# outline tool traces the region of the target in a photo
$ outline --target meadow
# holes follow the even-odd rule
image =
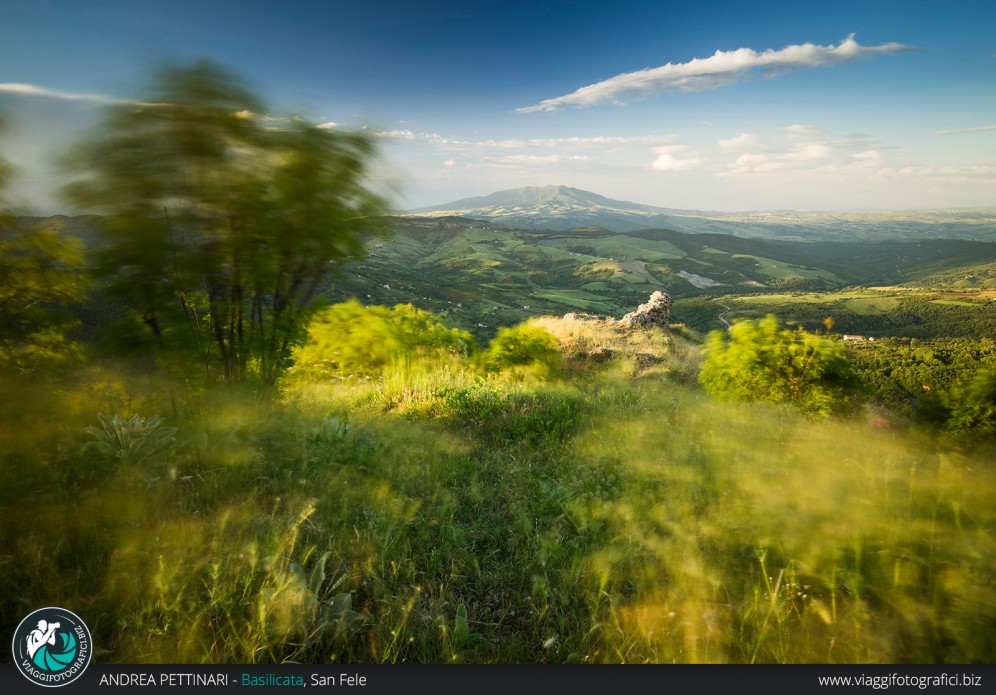
[[[991,446],[972,446],[860,405],[848,415],[815,419],[785,405],[721,403],[697,385],[698,347],[682,329],[609,334],[546,318],[540,324],[559,338],[565,361],[543,379],[525,370],[483,373],[465,360],[395,359],[376,375],[284,379],[274,392],[169,378],[155,362],[95,360],[60,379],[3,380],[0,443],[1,623],[10,630],[35,605],[71,605],[91,626],[100,661],[123,663],[361,662],[366,663],[991,663],[995,655],[996,481]],[[607,362],[585,357],[603,346],[614,350]]]

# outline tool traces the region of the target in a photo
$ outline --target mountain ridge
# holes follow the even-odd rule
[[[554,205],[589,207],[596,205],[602,207],[648,213],[665,214],[684,211],[609,198],[593,192],[564,185],[549,185],[547,186],[529,186],[502,190],[486,195],[467,198],[436,206],[431,206],[414,209],[407,212],[421,214],[446,210],[469,210],[493,206]]]
[[[666,225],[672,215],[683,211],[612,199],[589,191],[563,185],[531,186],[502,190],[486,195],[467,198],[440,205],[408,210],[407,216],[422,217],[449,214],[530,228],[543,228],[561,231],[575,227],[600,226],[617,232]]]
[[[668,208],[612,199],[592,192],[563,185],[513,188],[435,206],[415,208],[399,214],[404,217],[456,216],[523,228],[562,231],[580,227],[600,227],[619,233],[655,228],[667,228],[689,233],[718,233],[742,237],[805,241],[820,240],[862,240],[956,238],[990,241],[996,238],[996,208],[963,208],[932,210],[861,212],[832,212],[781,210],[726,212]]]

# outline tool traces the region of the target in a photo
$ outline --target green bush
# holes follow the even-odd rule
[[[558,373],[562,360],[562,356],[557,339],[548,331],[542,327],[523,324],[518,326],[501,328],[481,357],[480,364],[484,371],[492,373],[505,372],[522,377],[529,376],[548,378]]]
[[[764,319],[739,322],[729,329],[729,338],[721,331],[711,332],[703,349],[705,360],[698,379],[710,394],[721,400],[789,402],[810,413],[825,415],[846,408],[858,382],[842,344],[803,331],[783,328],[775,317],[770,315]]]
[[[935,415],[943,419],[943,428],[959,436],[988,437],[996,435],[996,368],[981,369],[973,375],[960,381],[939,397]]]
[[[473,337],[467,332],[446,326],[438,316],[408,304],[393,307],[375,306],[366,307],[354,300],[330,306],[317,314],[310,324],[306,343],[293,351],[294,373],[317,378],[379,376],[393,361],[414,357],[430,360],[469,355],[475,348]]]

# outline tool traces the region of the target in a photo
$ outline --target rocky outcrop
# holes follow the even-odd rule
[[[649,328],[653,327],[668,328],[670,324],[670,314],[673,301],[669,295],[660,291],[655,291],[646,303],[640,305],[636,310],[625,315],[617,323],[618,325],[633,328]]]

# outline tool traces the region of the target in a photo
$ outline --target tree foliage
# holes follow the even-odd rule
[[[89,283],[83,267],[82,244],[77,239],[64,237],[51,230],[10,227],[0,232],[0,287],[0,367],[14,368],[20,373],[75,364],[83,355],[82,347],[68,335],[79,323],[67,309],[68,305],[84,301]]]
[[[271,384],[287,364],[292,345],[300,341],[321,286],[339,262],[361,254],[363,235],[381,231],[374,218],[384,210],[384,202],[366,186],[367,169],[375,150],[370,136],[321,128],[294,117],[259,116],[266,108],[237,78],[208,62],[160,71],[143,101],[111,107],[101,131],[74,151],[69,163],[80,177],[66,191],[70,202],[103,215],[99,264],[114,290],[138,314],[160,348],[193,350],[208,376],[223,376],[226,381],[256,378]]]
[[[996,436],[996,366],[978,368],[974,373],[969,373],[944,390],[928,392],[919,400],[916,414],[918,420],[937,426],[965,440],[991,438]]]
[[[316,314],[308,328],[307,341],[293,352],[295,374],[319,378],[377,376],[394,361],[403,358],[416,358],[429,362],[453,355],[466,357],[475,347],[474,339],[468,332],[446,326],[438,316],[408,304],[399,304],[392,308],[381,306],[364,306],[355,300],[330,306]]]
[[[785,402],[792,403],[809,412],[824,415],[843,409],[848,403],[848,396],[856,387],[857,381],[842,344],[802,331],[782,327],[773,315],[760,320],[738,322],[729,329],[729,335],[717,331],[711,332],[703,349],[705,362],[698,378],[710,394],[723,400]]]
[[[80,302],[84,299],[89,284],[85,273],[82,245],[77,239],[63,236],[52,230],[25,227],[12,215],[3,210],[4,200],[0,196],[0,368],[9,369],[22,373],[76,363],[82,356],[82,347],[68,336],[78,322],[67,309],[68,305]],[[13,169],[0,157],[0,195]]]
[[[950,414],[944,402],[949,392],[970,380],[978,372],[988,369],[996,369],[996,341],[987,337],[974,339],[958,338],[923,341],[915,339],[883,339],[872,343],[854,344],[849,351],[849,357],[861,380],[868,388],[870,396],[876,403],[903,415],[941,426]]]
[[[996,369],[991,368],[986,370],[981,370],[972,377],[958,384],[945,398],[945,404],[950,410],[951,414],[946,424],[947,429],[957,434],[970,434],[982,437],[996,436]]]

